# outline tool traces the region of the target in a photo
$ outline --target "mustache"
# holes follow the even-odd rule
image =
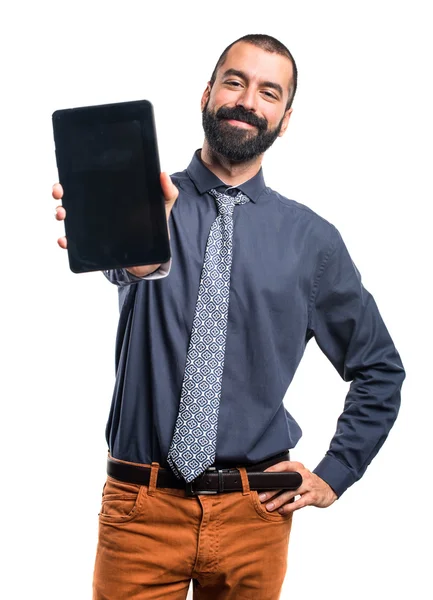
[[[259,131],[266,131],[268,127],[268,123],[266,119],[260,118],[253,113],[247,110],[241,106],[231,108],[227,107],[222,107],[217,111],[216,116],[219,119],[231,119],[241,121],[251,125],[257,127]]]

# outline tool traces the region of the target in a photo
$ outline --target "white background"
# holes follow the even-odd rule
[[[57,180],[50,114],[58,108],[148,98],[155,106],[162,168],[170,172],[183,169],[202,142],[200,98],[218,56],[231,41],[247,33],[269,33],[290,47],[299,67],[299,88],[288,133],[269,151],[264,163],[267,185],[308,206],[338,226],[367,287],[373,293],[407,370],[401,413],[385,445],[362,479],[328,510],[306,508],[295,515],[289,552],[289,568],[282,597],[330,600],[400,598],[431,599],[432,530],[431,439],[432,416],[431,283],[432,48],[427,2],[272,2],[89,2],[13,2],[0,14],[1,78],[2,83],[0,121],[1,171],[2,342],[1,347],[1,484],[3,561],[0,594],[5,599],[83,600],[90,597],[100,495],[105,475],[106,447],[104,433],[114,379],[114,345],[117,322],[117,291],[99,274],[74,275],[69,271],[66,254],[55,245],[64,227],[55,221],[51,185]],[[286,405],[304,429],[304,437],[291,455],[312,469],[325,454],[348,388],[312,341],[286,398]]]

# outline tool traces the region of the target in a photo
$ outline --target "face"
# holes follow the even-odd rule
[[[286,110],[292,76],[292,66],[289,58],[273,53],[267,52],[248,43],[240,42],[231,47],[224,63],[219,67],[214,85],[208,85],[203,95],[201,105],[203,116],[203,124],[206,140],[212,150],[234,162],[244,162],[252,160],[266,151],[278,137],[283,135],[288,125],[292,109]]]

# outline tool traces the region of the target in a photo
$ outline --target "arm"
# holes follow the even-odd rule
[[[272,501],[266,508],[286,514],[309,505],[324,507],[330,506],[348,487],[361,478],[368,466],[383,444],[397,416],[400,405],[400,391],[405,375],[401,361],[372,296],[362,285],[360,275],[352,261],[339,233],[335,229],[333,243],[318,269],[309,304],[309,336],[314,336],[319,346],[345,381],[351,382],[343,411],[338,420],[335,434],[331,441],[329,451],[312,473],[300,463],[287,461],[270,467],[267,471],[298,471],[303,479],[301,487],[294,492],[267,492],[261,495],[262,502]],[[301,496],[293,502],[287,503],[296,496]]]
[[[338,420],[336,431],[326,455],[313,472],[329,484],[339,496],[351,485],[360,478],[383,444],[397,416],[400,405],[400,391],[405,375],[400,358],[372,296],[362,285],[360,275],[352,261],[339,233],[335,230],[335,239],[332,250],[322,266],[316,280],[310,305],[310,328],[319,346],[345,381],[351,382],[345,402],[344,410]]]
[[[152,280],[166,277],[170,272],[172,260],[170,260],[160,265],[150,265],[148,268],[150,273],[146,274],[143,266],[138,268],[142,270],[140,275],[135,275],[136,268],[107,270],[102,272],[111,283],[121,287],[144,280]]]

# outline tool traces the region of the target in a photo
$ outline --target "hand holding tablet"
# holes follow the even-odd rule
[[[160,175],[159,162],[152,106],[147,100],[56,111],[53,115],[53,124],[58,172],[63,189],[63,205],[67,215],[65,226],[70,267],[73,272],[81,272],[147,265],[158,265],[170,258],[167,219],[178,193],[166,174]],[[53,196],[62,199],[62,188],[56,185]],[[64,209],[58,208],[57,218],[62,221],[65,216]]]

